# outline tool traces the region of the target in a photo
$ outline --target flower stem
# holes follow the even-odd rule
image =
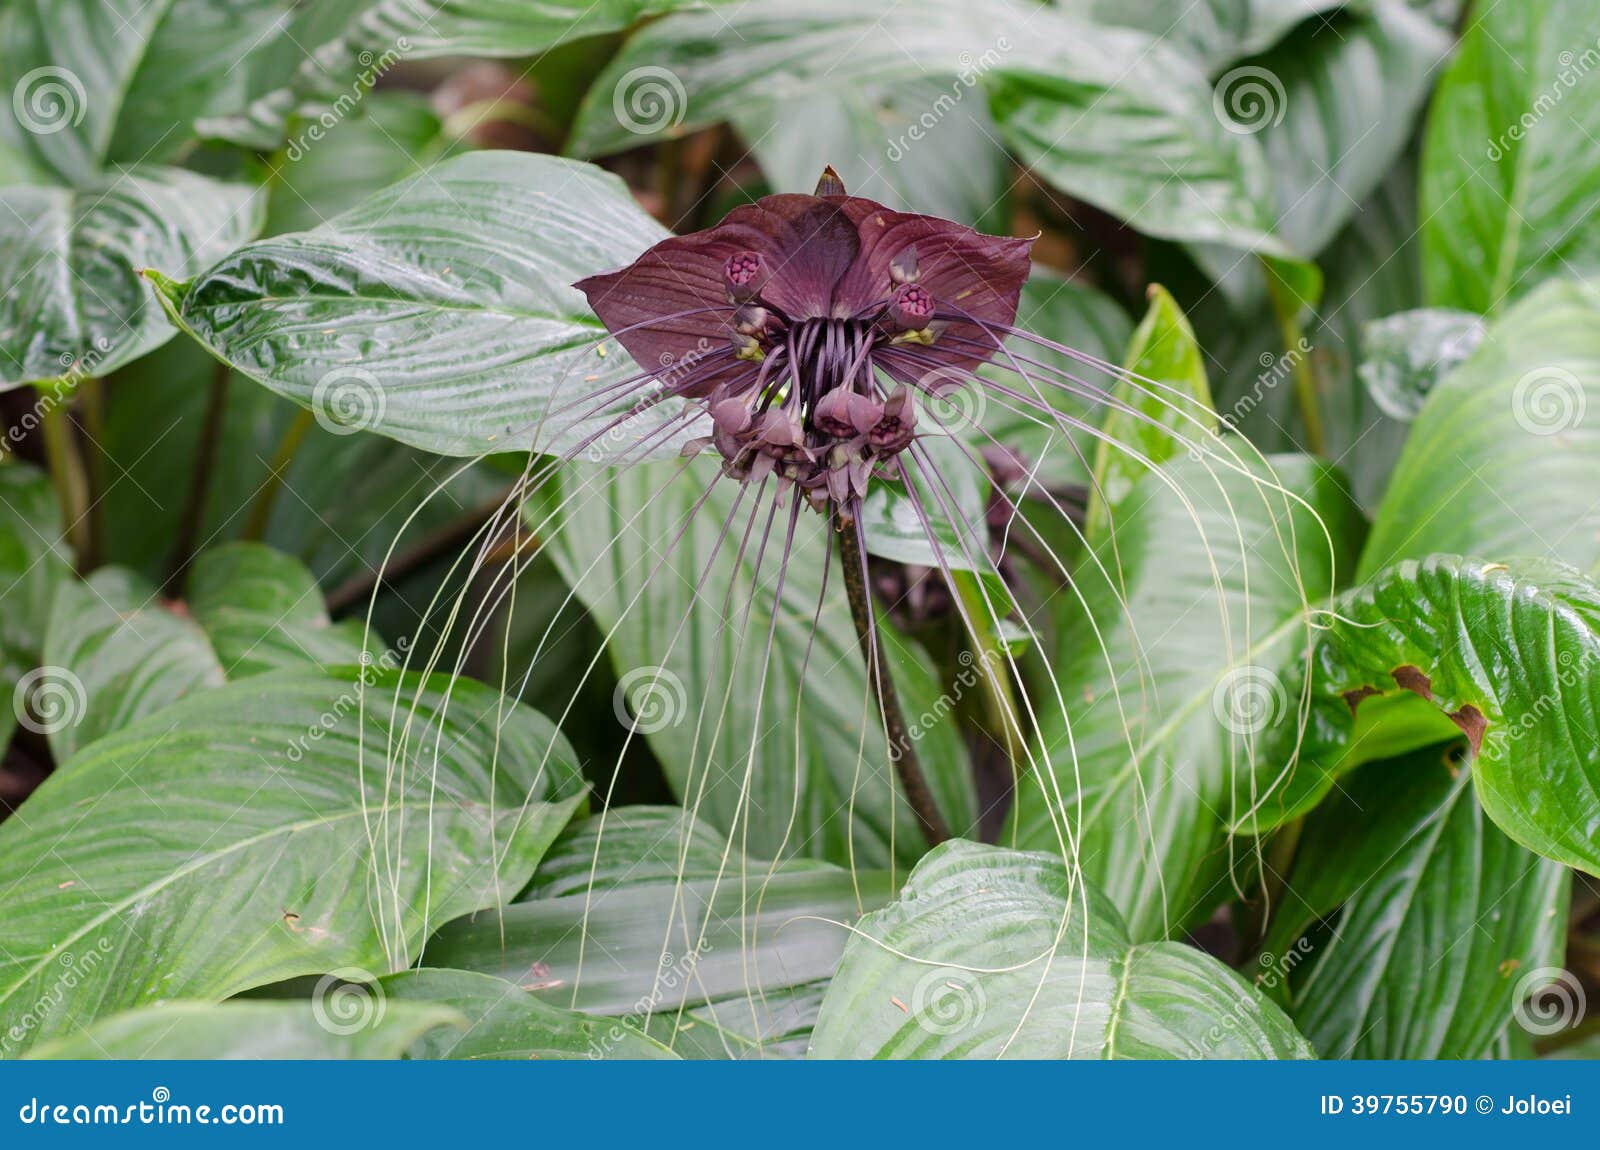
[[[272,461],[269,475],[256,495],[243,535],[244,540],[260,541],[265,534],[277,496],[283,484],[284,478],[297,450],[314,421],[314,414],[309,408],[300,410],[280,441]]]
[[[170,599],[181,595],[188,570],[195,557],[223,426],[231,368],[219,362],[213,371],[195,459],[194,468],[177,538],[171,556],[168,578],[163,590]]]
[[[844,583],[857,635],[867,667],[868,681],[883,718],[891,756],[904,793],[930,845],[937,845],[951,837],[925,779],[892,677],[888,671],[879,629],[874,616],[859,518],[851,515],[851,521],[839,524],[835,534],[838,541]]]
[[[88,512],[89,492],[87,476],[68,413],[68,396],[59,391],[52,397],[39,388],[40,426],[48,469],[56,492],[65,533],[75,552],[79,572],[87,571],[92,549]]]
[[[1323,456],[1326,451],[1317,384],[1310,357],[1301,352],[1305,342],[1299,315],[1301,303],[1299,298],[1269,261],[1263,260],[1262,265],[1266,275],[1272,307],[1281,336],[1285,355],[1289,358],[1297,402],[1305,431],[1307,452],[1315,456]]]

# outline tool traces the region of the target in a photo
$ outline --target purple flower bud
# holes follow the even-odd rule
[[[840,388],[825,395],[813,411],[813,422],[818,430],[836,439],[850,439],[867,434],[882,419],[883,409],[874,399]]]
[[[915,408],[911,393],[902,385],[897,385],[884,404],[882,418],[868,435],[868,441],[875,450],[884,455],[893,455],[905,449],[913,441],[916,421]]]
[[[712,420],[718,432],[728,436],[738,436],[748,431],[753,423],[751,412],[743,400],[730,398],[717,402],[711,410]]]
[[[743,304],[734,312],[733,325],[736,331],[743,335],[758,338],[765,335],[774,326],[772,313],[766,308],[753,304]]]
[[[889,301],[888,316],[893,325],[905,331],[920,331],[927,328],[933,319],[935,311],[935,305],[932,295],[924,288],[914,283],[905,283],[898,286]]]
[[[743,251],[729,257],[724,266],[724,281],[728,299],[734,303],[745,303],[755,298],[765,285],[768,275],[763,258],[757,252]]]

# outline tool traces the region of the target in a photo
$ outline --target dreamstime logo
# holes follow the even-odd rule
[[[1575,374],[1563,368],[1545,367],[1526,373],[1517,380],[1512,393],[1513,416],[1522,429],[1536,436],[1550,436],[1575,428],[1581,423],[1586,413],[1586,392],[1581,382]]]
[[[613,707],[618,721],[625,727],[646,735],[660,731],[681,721],[687,709],[687,692],[681,679],[669,669],[652,666],[633,668],[621,676],[613,694]]]
[[[980,56],[975,58],[970,51],[963,51],[957,56],[958,72],[948,91],[941,92],[896,139],[888,140],[885,155],[892,162],[897,163],[904,159],[912,147],[926,138],[964,99],[979,83],[983,74],[999,65],[1003,56],[1011,51],[1011,41],[1002,36]]]
[[[320,1027],[329,1033],[338,1036],[349,1036],[381,1025],[386,1011],[386,996],[372,973],[358,968],[345,968],[325,974],[317,983],[313,991],[311,1003],[313,1016]]]
[[[1583,1020],[1586,1010],[1586,997],[1581,983],[1570,971],[1557,967],[1541,967],[1526,974],[1518,982],[1513,992],[1513,1017],[1523,1030],[1535,1036],[1549,1036],[1578,1025]]]
[[[69,127],[78,127],[86,115],[87,99],[83,83],[75,73],[61,66],[43,66],[29,71],[14,85],[12,102],[15,117],[28,132],[38,135],[50,135]]]
[[[683,84],[677,75],[668,68],[655,65],[646,65],[631,69],[621,77],[613,91],[613,112],[619,124],[629,132],[640,135],[651,135],[677,128],[684,120],[687,109],[687,95]]]
[[[972,384],[967,375],[953,368],[937,368],[921,376],[922,406],[928,416],[946,432],[953,434],[982,428],[988,400],[982,388]]]
[[[386,395],[381,385],[372,373],[356,367],[340,367],[323,376],[313,389],[312,408],[317,423],[333,434],[343,436],[370,429],[382,421],[386,407]]]
[[[86,690],[81,680],[71,670],[56,666],[42,666],[23,675],[16,684],[13,700],[14,710],[19,724],[33,733],[48,736],[76,725],[82,718],[87,706]]]
[[[986,993],[981,982],[973,973],[953,968],[940,967],[928,972],[918,982],[911,997],[910,1012],[921,1028],[933,1034],[947,1036],[956,1034],[973,1026],[982,1018],[987,1006]]]
[[[1217,719],[1227,730],[1237,735],[1255,735],[1278,720],[1287,709],[1287,695],[1277,676],[1270,670],[1256,665],[1233,668],[1217,683],[1212,696],[1212,709]]]
[[[1215,117],[1228,132],[1240,135],[1251,135],[1281,123],[1286,113],[1287,96],[1283,83],[1273,72],[1259,66],[1247,65],[1230,70],[1219,79],[1213,91],[1212,103]]]

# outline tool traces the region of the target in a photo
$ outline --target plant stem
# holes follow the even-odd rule
[[[92,549],[88,517],[89,495],[88,481],[68,413],[68,394],[59,389],[52,398],[36,387],[41,415],[41,430],[48,468],[56,493],[65,533],[75,552],[77,569],[81,573],[87,571]]]
[[[868,681],[883,718],[891,756],[904,793],[931,846],[951,838],[922,772],[891,675],[888,671],[880,635],[874,616],[859,518],[852,515],[850,522],[836,524],[843,579],[857,635],[867,667]]]
[[[313,412],[309,409],[301,409],[282,437],[272,460],[270,473],[255,498],[243,535],[246,540],[259,541],[263,538],[286,473],[298,449],[314,420]]]
[[[975,667],[984,691],[985,707],[990,723],[999,728],[1001,738],[997,741],[1003,752],[1015,784],[1022,755],[1022,731],[1012,684],[1008,671],[1009,659],[1003,640],[996,632],[984,625],[991,610],[974,572],[956,570],[951,572],[957,593],[963,606],[963,616],[972,622],[968,629],[975,659]]]
[[[170,561],[169,574],[163,589],[168,598],[177,598],[182,592],[187,573],[196,553],[223,426],[231,368],[220,362],[214,368],[196,454],[191,484]]]
[[[88,528],[89,550],[82,567],[86,572],[99,567],[105,552],[104,500],[107,488],[105,473],[105,393],[103,380],[98,377],[90,377],[81,381],[78,389],[82,435],[79,440],[85,465],[88,488]]]
[[[1264,259],[1260,262],[1267,279],[1271,304],[1281,336],[1285,355],[1289,357],[1297,403],[1305,430],[1307,452],[1316,456],[1325,455],[1325,443],[1317,383],[1310,356],[1301,351],[1305,341],[1299,315],[1301,301],[1270,262]]]

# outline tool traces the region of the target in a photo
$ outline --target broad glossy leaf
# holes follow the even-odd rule
[[[1550,276],[1586,276],[1600,269],[1600,183],[1592,175],[1600,164],[1600,89],[1587,74],[1597,65],[1593,6],[1584,0],[1542,0],[1538,3],[1510,6],[1488,2],[1475,3],[1458,52],[1438,87],[1428,119],[1421,202],[1423,254],[1428,304],[1490,314],[1528,293]]]
[[[1600,765],[1591,751],[1600,741],[1600,590],[1572,568],[1547,560],[1512,560],[1510,565],[1439,555],[1395,565],[1338,598],[1330,623],[1317,642],[1313,696],[1316,742],[1346,742],[1367,708],[1415,695],[1449,718],[1471,743],[1477,799],[1504,831],[1533,852],[1600,874]],[[1298,813],[1330,787],[1337,769],[1309,754],[1289,779],[1284,797],[1264,798],[1262,817]],[[1359,740],[1367,758],[1385,753],[1386,728]]]
[[[416,1004],[412,1010],[434,1004],[465,1017],[465,1028],[430,1032],[410,1051],[412,1057],[431,1059],[671,1059],[671,1052],[622,1021],[554,1007],[513,984],[492,976],[460,970],[422,969],[389,975],[377,984],[386,1006]]]
[[[637,371],[569,284],[586,275],[625,263],[665,234],[634,202],[619,179],[590,166],[543,155],[485,152],[461,156],[383,192],[310,232],[287,235],[248,245],[186,284],[163,282],[163,298],[177,322],[235,369],[314,412],[334,431],[370,430],[437,453],[472,456],[504,450],[559,450],[580,444],[580,426],[605,427],[586,396]],[[657,426],[665,410],[659,407],[592,445],[597,454],[634,445],[630,428]],[[625,413],[635,398],[628,394],[612,406]]]
[[[403,678],[367,669],[364,691],[360,672],[276,673],[193,696],[85,748],[63,765],[0,830],[10,909],[0,924],[0,1025],[24,1028],[24,1046],[122,1010],[174,998],[217,1000],[290,977],[354,968],[374,974],[407,967],[434,926],[464,912],[500,904],[526,884],[536,862],[576,807],[577,766],[551,723],[529,709],[506,709],[497,693],[465,680]]]
[[[976,225],[1002,205],[1007,193],[1008,160],[996,137],[972,52],[965,54],[966,65],[948,76],[931,76],[888,85],[852,84],[790,100],[762,101],[732,112],[732,119],[776,191],[811,191],[817,178],[818,157],[826,156],[852,194],[874,199],[895,209],[929,213]]]
[[[58,591],[51,611],[43,658],[69,688],[76,682],[76,702],[47,726],[53,758],[64,763],[80,747],[164,707],[191,692],[222,685],[225,673],[205,632],[183,609],[163,602],[157,588],[132,572],[119,568],[102,568],[83,582],[67,582]]]
[[[0,608],[0,652],[9,651],[15,659],[36,659],[43,644],[45,623],[56,589],[72,577],[72,557],[64,540],[57,501],[48,477],[38,469],[14,460],[0,467]]]
[[[800,862],[773,863],[748,858],[734,848],[720,878],[693,875],[671,885],[653,878],[521,901],[499,913],[486,913],[447,925],[427,944],[427,963],[480,971],[505,978],[555,1005],[598,1014],[624,1016],[673,1048],[685,1014],[704,1004],[723,1004],[716,1015],[751,1023],[763,998],[805,988],[832,975],[852,924],[864,910],[886,904],[895,889],[887,874]],[[612,873],[615,865],[602,853],[599,872]]]
[[[900,797],[876,705],[872,699],[836,560],[823,595],[828,527],[809,511],[797,520],[790,545],[787,510],[777,510],[719,477],[714,467],[661,464],[618,471],[572,468],[562,480],[567,503],[553,546],[558,567],[605,633],[621,685],[617,707],[629,704],[676,793],[710,824],[724,830],[738,826],[745,848],[767,856],[799,854],[872,867],[916,858],[925,847],[916,819]],[[916,752],[949,826],[972,827],[976,813],[966,749],[939,698],[941,687],[919,648],[882,623],[887,658],[910,721],[917,726]]]
[[[441,1028],[460,1029],[464,1018],[447,1006],[429,1003],[386,1002],[357,1027],[319,1014],[323,1003],[234,1001],[225,1003],[175,1002],[116,1013],[78,1032],[38,1044],[27,1057],[37,1059],[198,1060],[330,1060],[399,1058],[424,1036]]]
[[[333,624],[325,608],[320,587],[310,572],[298,561],[260,544],[232,543],[203,552],[191,568],[187,602],[190,611],[206,633],[228,678],[237,679],[284,667],[362,663],[383,647],[380,636],[367,636],[359,618]]]
[[[0,107],[0,140],[27,156],[36,173],[49,173],[55,182],[86,186],[112,165],[157,163],[174,159],[194,140],[192,121],[228,101],[241,79],[234,67],[290,9],[289,0],[171,0],[161,4],[132,0],[18,0],[8,6],[0,33],[0,83],[11,99]]]
[[[1097,440],[1093,483],[1089,493],[1087,530],[1092,538],[1107,531],[1113,510],[1124,501],[1142,474],[1187,451],[1186,443],[1206,443],[1218,432],[1203,356],[1187,318],[1166,290],[1154,284],[1149,290],[1150,308],[1133,336],[1123,364],[1128,377],[1119,380],[1111,393],[1101,428],[1106,438]]]
[[[1527,989],[1527,973],[1560,964],[1568,897],[1566,871],[1558,864],[1531,856],[1489,824],[1474,797],[1472,773],[1454,750],[1434,746],[1403,759],[1368,764],[1349,778],[1307,821],[1271,932],[1263,945],[1256,982],[1293,991],[1290,1012],[1301,1030],[1325,1057],[1478,1059],[1492,1056]],[[1331,917],[1331,932],[1301,938],[1316,920]]]
[[[260,226],[260,202],[251,189],[172,168],[138,166],[110,176],[92,178],[79,187],[15,186],[0,189],[0,277],[8,288],[0,305],[0,388],[36,381],[103,375],[164,343],[173,333],[138,272],[153,265],[179,275],[192,274],[254,235]]]
[[[810,1054],[825,1058],[1308,1058],[1312,1051],[1279,1009],[1215,959],[1179,942],[1133,944],[1114,908],[1052,855],[1009,850],[954,839],[921,861],[897,901],[861,920],[827,993],[815,1030]]]
[[[369,95],[372,85],[403,61],[459,56],[534,57],[574,40],[620,31],[646,15],[684,6],[696,0],[542,0],[538,4],[519,0],[318,0],[317,4],[301,6],[275,37],[263,38],[246,63],[251,77],[245,96],[225,113],[211,116],[200,125],[206,134],[262,150],[276,149],[296,118],[320,121],[330,115],[343,119],[352,96],[358,102]]]
[[[1600,508],[1594,500],[1594,477],[1600,454],[1600,296],[1583,286],[1555,281],[1535,292],[1493,325],[1475,354],[1434,389],[1413,428],[1379,511],[1361,566],[1368,575],[1400,559],[1447,551],[1496,560],[1537,554],[1557,558],[1593,575],[1600,567]]]
[[[1481,317],[1469,312],[1425,308],[1397,313],[1366,325],[1362,341],[1363,361],[1359,370],[1361,381],[1380,408],[1392,419],[1413,422],[1433,388],[1471,355],[1482,340],[1486,328]]]
[[[1176,7],[1166,0],[1066,0],[1063,6],[1069,11],[1078,11],[1100,22],[1141,29],[1180,47],[1214,73],[1236,60],[1265,51],[1307,17],[1339,8],[1345,0],[1199,0]]]
[[[1227,898],[1229,852],[1252,849],[1231,839],[1232,823],[1286,766],[1259,747],[1261,735],[1277,722],[1295,728],[1299,701],[1286,687],[1281,670],[1305,659],[1312,637],[1307,610],[1325,608],[1339,579],[1352,568],[1363,525],[1336,472],[1302,457],[1280,456],[1241,474],[1216,463],[1181,459],[1145,476],[1117,513],[1115,533],[1096,547],[1102,568],[1085,560],[1074,575],[1088,611],[1072,596],[1059,597],[1062,658],[1053,667],[1067,706],[1043,715],[1041,735],[1055,781],[1050,791],[1032,774],[1020,785],[1012,821],[1020,847],[1062,850],[1051,815],[1053,805],[1077,822],[1078,848],[1085,873],[1123,914],[1135,939],[1163,938]]]

